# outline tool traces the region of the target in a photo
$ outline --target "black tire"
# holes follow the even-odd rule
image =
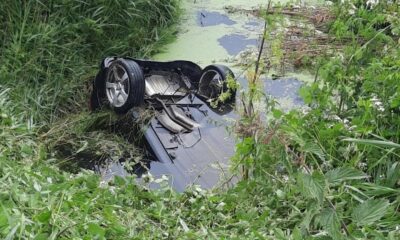
[[[236,88],[230,88],[227,81],[229,77],[233,78],[236,82],[233,72],[227,67],[223,65],[208,65],[202,72],[199,82],[198,94],[203,98],[209,101],[213,101],[216,100],[220,103],[230,103],[234,102],[236,95]],[[230,93],[229,97],[223,101],[217,100],[221,94],[226,92]],[[218,88],[214,85],[212,83],[217,75],[217,73],[220,77],[221,82],[218,86]]]
[[[91,111],[95,111],[101,108],[101,104],[100,99],[99,99],[97,90],[94,87],[90,95],[89,102],[89,110]]]
[[[145,81],[143,72],[139,65],[135,61],[131,60],[122,59],[118,59],[113,61],[107,70],[106,78],[103,78],[100,89],[104,91],[101,95],[105,95],[108,102],[111,107],[117,114],[124,114],[128,112],[131,108],[140,106],[144,103],[145,85]],[[112,70],[116,68],[122,69],[128,74],[127,85],[123,86],[127,94],[127,98],[123,104],[119,106],[114,105],[107,96],[107,90],[106,83],[110,81],[114,70]]]
[[[98,110],[102,108],[106,102],[105,87],[105,81],[107,70],[107,69],[101,66],[100,69],[92,83],[92,88],[89,100],[89,110],[94,111]]]

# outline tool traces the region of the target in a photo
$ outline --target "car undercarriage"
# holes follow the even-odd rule
[[[162,62],[147,61],[128,58],[106,58],[101,63],[100,70],[93,83],[93,89],[90,101],[92,110],[108,107],[114,110],[118,114],[127,114],[131,113],[133,118],[139,118],[134,109],[145,109],[151,112],[152,117],[140,129],[145,129],[142,135],[146,143],[146,148],[151,155],[153,160],[148,163],[146,171],[156,176],[165,175],[169,177],[170,186],[181,192],[188,186],[195,184],[205,188],[211,188],[228,178],[230,157],[234,154],[235,141],[227,130],[227,116],[233,117],[232,108],[235,101],[236,90],[229,87],[229,81],[235,81],[232,71],[228,67],[217,65],[211,65],[203,69],[194,63],[186,61]]]

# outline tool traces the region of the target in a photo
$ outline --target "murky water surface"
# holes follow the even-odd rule
[[[248,47],[255,46],[257,46],[258,42],[258,39],[249,39],[245,36],[240,34],[232,34],[226,35],[218,39],[219,44],[227,51],[229,55],[236,55]]]
[[[202,27],[207,27],[219,25],[224,24],[229,26],[234,25],[238,22],[231,20],[227,15],[216,12],[203,11],[199,10],[196,14],[197,14],[197,25],[199,25]]]
[[[266,1],[233,1],[211,0],[200,0],[196,1],[190,0],[184,0],[183,3],[185,13],[178,38],[175,42],[165,47],[164,53],[155,56],[155,60],[161,60],[165,61],[179,59],[192,61],[204,67],[212,62],[223,63],[231,56],[235,55],[239,51],[236,46],[238,41],[242,51],[249,46],[255,47],[258,45],[260,33],[262,29],[263,21],[251,15],[237,14],[229,14],[223,9],[227,6],[241,7],[246,9],[250,9],[254,7],[261,6]]]
[[[231,13],[226,9],[231,8],[248,10],[260,8],[266,8],[267,1],[263,0],[232,0],[228,1],[220,0],[183,0],[185,12],[178,36],[176,41],[166,46],[164,52],[155,56],[155,60],[166,61],[178,59],[192,61],[203,67],[215,63],[227,65],[231,67],[241,83],[245,88],[247,84],[245,79],[242,75],[243,69],[234,65],[231,60],[235,58],[238,54],[247,49],[258,49],[261,41],[261,36],[265,21],[250,14],[238,13]],[[297,93],[302,84],[312,81],[313,76],[305,72],[292,72],[286,74],[285,79],[271,80],[268,76],[264,76],[265,87],[265,91],[277,99],[284,109],[290,109],[300,106],[302,102]],[[275,1],[275,3],[284,4],[289,1]],[[319,1],[307,1],[310,5]]]

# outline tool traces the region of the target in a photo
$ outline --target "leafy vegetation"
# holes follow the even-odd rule
[[[276,207],[285,211],[281,218],[287,218],[277,226],[285,231],[277,233],[274,237],[284,239],[291,238],[296,239],[316,237],[317,236],[334,239],[397,239],[399,235],[399,196],[400,173],[398,145],[399,139],[399,105],[396,104],[400,80],[398,73],[399,52],[398,21],[399,6],[394,3],[380,3],[376,5],[370,5],[355,1],[348,1],[332,7],[333,15],[338,17],[329,25],[329,34],[343,44],[343,51],[336,52],[333,57],[320,57],[315,64],[319,69],[316,81],[312,84],[302,88],[300,92],[308,107],[305,112],[295,111],[284,113],[277,109],[267,109],[274,118],[265,126],[258,127],[238,145],[239,156],[235,159],[248,171],[252,173],[252,178],[262,180],[276,191],[276,199],[280,197],[287,203]],[[244,122],[254,127],[258,121],[245,115]]]
[[[84,109],[86,95],[85,84],[94,71],[93,64],[106,54],[147,56],[157,49],[158,44],[172,35],[168,28],[175,22],[177,10],[175,1],[93,1],[89,3],[71,0],[50,2],[44,5],[39,1],[4,1],[0,10],[1,37],[0,98],[0,237],[6,239],[115,239],[166,238],[201,239],[398,239],[400,235],[400,215],[399,112],[400,101],[399,6],[388,1],[371,6],[358,1],[334,4],[331,8],[337,18],[330,23],[329,34],[343,42],[343,50],[332,57],[318,59],[318,77],[316,82],[301,89],[301,95],[308,106],[307,111],[282,112],[267,98],[268,122],[259,121],[261,114],[252,107],[265,100],[258,88],[257,72],[248,74],[254,83],[244,101],[251,111],[238,124],[239,128],[251,130],[243,134],[233,161],[247,178],[228,192],[202,190],[195,187],[180,195],[166,188],[151,192],[137,185],[132,177],[117,178],[107,183],[101,182],[100,177],[84,169],[76,174],[60,171],[55,162],[62,160],[57,153],[60,146],[76,153],[89,151],[85,143],[97,150],[95,129],[103,130],[101,138],[112,135],[108,131],[116,120],[104,113],[94,115],[87,113],[73,114]],[[125,148],[122,141],[115,141],[115,152]],[[138,153],[132,152],[127,155],[135,159]],[[97,155],[108,154],[100,151]]]

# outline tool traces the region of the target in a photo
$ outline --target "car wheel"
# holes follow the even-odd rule
[[[202,75],[200,79],[199,84],[198,94],[203,97],[210,101],[217,101],[223,103],[230,102],[235,99],[236,92],[236,88],[230,88],[228,83],[228,79],[231,78],[236,79],[233,73],[228,67],[221,65],[209,65],[202,71]],[[219,99],[222,94],[229,93],[225,99]]]
[[[142,70],[138,64],[132,60],[118,59],[111,63],[108,69],[107,74],[105,80],[105,94],[108,100],[109,104],[114,110],[117,114],[124,114],[128,112],[131,108],[139,106],[143,103],[144,99],[145,87],[145,83],[144,76]]]

